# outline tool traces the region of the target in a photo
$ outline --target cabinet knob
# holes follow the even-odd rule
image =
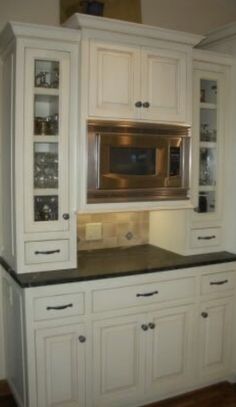
[[[82,335],[80,335],[79,338],[78,338],[80,343],[82,343],[86,342],[86,337]]]
[[[64,220],[68,220],[70,217],[71,216],[67,213],[64,213],[62,216]]]
[[[150,107],[150,103],[149,102],[145,102],[142,104],[143,108],[149,108]]]
[[[148,329],[148,325],[144,324],[141,325],[142,330],[147,331]]]
[[[202,312],[201,315],[203,318],[207,318],[208,317],[208,313],[206,312]]]
[[[135,107],[139,108],[143,107],[141,106],[143,105],[141,101],[138,101],[135,103]]]
[[[155,323],[149,323],[148,325],[150,329],[153,329],[151,330],[155,329],[155,325],[156,327]]]

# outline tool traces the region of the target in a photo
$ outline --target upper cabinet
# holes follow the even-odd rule
[[[153,48],[133,46],[128,46],[124,44],[96,41],[91,40],[90,45],[90,61],[89,94],[89,115],[93,117],[114,118],[137,120],[144,120],[160,122],[183,122],[187,120],[186,96],[187,94],[187,56],[186,52],[177,51],[159,48]]]
[[[40,27],[15,23],[6,27],[0,39],[0,46],[2,53],[3,102],[2,107],[2,145],[4,159],[2,163],[3,187],[3,256],[18,273],[68,268],[76,266],[76,212],[75,175],[74,170],[76,155],[77,102],[78,94],[77,83],[79,34],[66,29]]]
[[[83,103],[82,114],[84,118],[124,120],[163,123],[191,123],[191,110],[189,105],[191,98],[192,47],[204,37],[197,35],[170,30],[122,21],[79,14],[75,14],[66,23],[67,27],[78,28],[82,31],[82,57],[83,63],[81,67],[82,89],[81,95]]]

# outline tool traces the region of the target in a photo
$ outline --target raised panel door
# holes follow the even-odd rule
[[[147,349],[147,359],[146,392],[161,395],[167,393],[176,391],[185,386],[190,378],[191,361],[192,349],[191,350],[192,343],[193,325],[192,306],[185,306],[177,308],[161,311],[149,314],[148,321],[149,331]]]
[[[186,104],[187,82],[187,74],[186,69],[187,63],[186,58],[186,54],[177,51],[160,49],[147,49],[143,48],[141,53],[142,67],[142,99],[143,103],[142,114],[142,118],[149,120],[160,121],[172,121],[181,122],[186,121]]]
[[[67,325],[59,327],[40,329],[36,331],[36,368],[37,378],[38,400],[38,407],[85,407],[85,351],[86,343],[85,330],[83,325]]]
[[[140,100],[140,60],[139,47],[130,47],[125,45],[113,44],[91,41],[90,46],[90,66],[89,89],[89,116],[95,116],[121,118],[135,118],[139,117],[140,109],[135,106],[136,102]]]
[[[144,373],[145,343],[145,336],[146,332],[141,328],[144,321],[144,316],[140,315],[133,315],[99,321],[94,323],[94,334],[93,341],[94,357],[93,362],[94,386],[93,390],[94,402],[93,406],[110,406],[124,406],[133,400],[137,400],[143,393]]]
[[[225,374],[229,368],[231,339],[230,340],[231,330],[232,304],[232,298],[227,298],[203,303],[200,310],[199,341],[199,352],[198,356],[199,374],[203,380],[206,376],[213,379]]]

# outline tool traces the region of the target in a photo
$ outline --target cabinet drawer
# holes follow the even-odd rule
[[[25,243],[25,260],[26,264],[50,263],[53,262],[60,262],[68,260],[69,256],[69,240],[56,240],[54,241],[39,241],[29,242]]]
[[[229,290],[230,289],[234,289],[235,285],[235,273],[231,271],[228,272],[216,273],[203,276],[201,280],[201,294],[205,294],[216,293],[223,291]]]
[[[68,294],[58,295],[50,297],[45,297],[35,298],[34,303],[34,320],[42,320],[58,318],[80,315],[84,314],[84,293],[74,293],[72,294]]]
[[[154,282],[147,284],[115,288],[111,289],[95,290],[93,293],[93,312],[106,311],[128,307],[143,305],[186,298],[194,296],[195,290],[195,278],[184,278],[179,280],[159,282]]]
[[[197,229],[191,230],[190,241],[191,248],[200,248],[211,247],[220,245],[221,241],[221,229],[219,228],[210,228],[208,229]]]

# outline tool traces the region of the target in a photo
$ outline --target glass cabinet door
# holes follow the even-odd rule
[[[202,215],[204,217],[209,216],[209,218],[217,217],[219,213],[219,193],[221,180],[220,165],[222,135],[222,122],[221,74],[215,73],[209,74],[209,72],[199,71],[195,71],[194,110],[194,124],[193,131],[195,132],[194,136],[197,138],[196,149],[193,153],[197,161],[195,167],[197,171],[198,175],[195,174],[197,189],[197,201],[196,216]]]
[[[26,56],[27,61],[25,83],[26,103],[27,109],[25,119],[25,137],[26,141],[25,156],[25,178],[26,182],[25,189],[26,231],[44,230],[48,224],[51,230],[66,230],[68,226],[69,213],[68,190],[68,122],[68,90],[69,86],[67,76],[68,62],[66,53],[53,51],[49,52],[41,50],[34,51],[29,49]]]

